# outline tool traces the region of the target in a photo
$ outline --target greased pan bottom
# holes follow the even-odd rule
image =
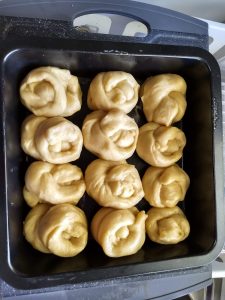
[[[29,44],[22,40],[8,42],[1,51],[1,76],[2,140],[0,157],[2,166],[1,171],[2,180],[1,191],[1,214],[0,223],[2,230],[0,234],[1,276],[12,285],[21,288],[37,288],[69,283],[85,282],[103,279],[184,268],[197,267],[211,262],[218,255],[222,248],[224,240],[222,146],[220,76],[218,65],[209,53],[201,49],[188,47],[178,47],[121,43],[102,42],[64,41],[61,46],[56,40],[45,40],[44,48],[40,47],[41,41],[30,39]],[[80,254],[73,258],[62,258],[37,252],[23,239],[23,221],[29,209],[22,197],[22,191],[25,171],[32,160],[23,153],[20,147],[20,127],[23,120],[29,113],[22,105],[19,100],[19,85],[24,76],[34,68],[49,65],[70,69],[72,73],[78,76],[83,92],[83,105],[81,111],[69,118],[80,127],[88,110],[86,103],[86,95],[90,81],[98,72],[110,70],[122,70],[131,73],[141,83],[150,75],[170,72],[180,74],[187,81],[187,110],[183,119],[177,126],[181,126],[187,138],[187,143],[181,163],[184,169],[190,175],[191,184],[182,207],[190,223],[191,231],[188,239],[177,245],[158,245],[152,242],[147,237],[144,247],[136,254],[129,257],[114,259],[106,257],[103,252],[94,240],[90,238],[87,248]],[[92,217],[98,208],[97,204],[85,194],[78,206],[82,208],[90,221]],[[140,126],[146,122],[139,99],[138,104],[130,114]],[[84,171],[86,167],[95,157],[84,149],[81,158],[74,163],[81,167]],[[148,166],[135,154],[129,161],[135,164],[142,176]],[[144,199],[138,206],[147,210],[150,206]]]

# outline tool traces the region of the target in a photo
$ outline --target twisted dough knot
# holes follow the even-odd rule
[[[127,164],[125,161],[120,162],[104,161],[106,160],[97,159],[90,164],[87,168],[85,174],[85,180],[87,193],[100,205],[106,207],[120,208],[121,209],[129,208],[137,204],[144,196],[141,180],[138,172],[135,166]]]
[[[77,204],[83,195],[85,191],[85,185],[81,169],[74,165],[70,164],[54,165],[50,163],[38,161],[31,164],[27,170],[25,177],[25,186],[23,190],[24,198],[29,206],[33,207],[39,203],[43,203],[46,202],[51,204],[68,203],[72,203]]]
[[[78,159],[80,155],[82,149],[83,143],[82,133],[78,127],[68,120],[62,117],[47,118],[31,115],[25,119],[22,125],[21,141],[21,145],[24,152],[29,155],[39,160],[47,161],[48,162],[58,164],[66,163]]]
[[[132,118],[128,116],[122,111],[115,109],[108,112],[100,111],[95,111],[89,114],[85,119],[83,125],[82,130],[84,141],[84,145],[89,151],[93,153],[100,158],[107,160],[116,161],[120,161],[128,158],[132,156],[135,150],[138,136],[138,126]]]
[[[148,78],[144,83],[141,88],[141,98],[143,103],[143,107],[144,113],[148,122],[155,122],[164,125],[168,126],[182,119],[186,109],[187,104],[185,99],[186,89],[187,88],[186,83],[182,77],[178,75],[174,74],[162,74],[164,75],[159,75]]]
[[[182,156],[184,147],[186,143],[186,139],[184,133],[180,129],[171,126],[169,127],[164,126],[151,122],[142,126],[139,130],[139,134],[136,151],[141,158],[145,161],[151,165],[158,167],[166,167],[171,165],[178,161]]]
[[[188,222],[185,216],[180,208],[176,206],[172,208],[151,208],[148,212],[148,217],[146,221],[146,231],[150,239],[155,242],[162,244],[175,244],[186,239],[190,231],[190,227]]]
[[[110,257],[118,257],[135,254],[143,245],[145,240],[145,221],[147,217],[144,211],[138,211],[135,207],[131,207],[133,208],[123,210],[119,210],[111,208],[102,208],[97,212],[92,221],[91,226],[91,231],[95,239],[101,246],[105,254]]]
[[[172,207],[176,206],[179,201],[184,201],[185,195],[190,183],[190,180],[188,176],[178,165],[175,164],[171,166],[166,168],[153,167],[149,167],[142,178],[142,182],[146,200],[154,207]]]
[[[71,75],[69,70],[62,69],[54,67],[41,67],[31,71],[24,79],[20,87],[20,92],[21,102],[31,111],[36,115],[39,116],[51,117],[56,116],[69,116],[73,114],[81,109],[82,94],[78,80],[76,76]]]
[[[87,221],[84,212],[71,204],[59,204],[54,206],[50,206],[46,204],[39,204],[30,210],[24,222],[24,235],[28,242],[36,249],[42,252],[49,253],[49,252],[62,257],[71,257],[76,255],[84,249],[87,243],[88,234]]]
[[[93,79],[89,88],[87,101],[89,109],[96,110],[110,110],[114,108],[118,108],[125,112],[125,113],[129,113],[135,106],[137,104],[138,98],[139,85],[131,74],[125,72],[119,71],[111,71],[109,72],[104,72],[100,73]]]

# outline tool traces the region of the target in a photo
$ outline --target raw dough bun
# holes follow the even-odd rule
[[[38,116],[52,117],[55,116],[69,116],[73,114],[81,109],[82,94],[78,80],[76,76],[71,75],[69,70],[62,69],[54,67],[40,67],[29,72],[22,82],[20,88],[21,102],[33,113]]]
[[[143,103],[143,107],[144,113],[148,122],[155,122],[164,125],[168,126],[176,122],[181,120],[185,112],[187,104],[185,96],[187,87],[186,83],[182,77],[178,75],[174,74],[164,74],[150,77],[143,83],[140,94]]]
[[[25,219],[23,229],[24,235],[27,241],[37,250],[44,253],[50,253],[50,252],[47,247],[43,244],[39,236],[38,230],[39,226],[39,223],[44,214],[48,211],[51,206],[47,204],[39,204],[31,210],[30,211]]]
[[[78,254],[86,247],[88,238],[88,227],[86,217],[83,211],[79,208],[71,204],[59,204],[50,208],[46,214],[41,218],[38,231],[42,241],[47,248],[54,254],[58,256],[65,257],[70,257],[74,256]]]
[[[149,202],[151,206],[158,207],[172,207],[176,206],[179,201],[183,201],[185,197],[186,192],[189,186],[190,182],[189,176],[176,164],[166,168],[153,167],[149,167],[145,173],[142,179],[143,188],[145,193],[145,199]]]
[[[107,160],[115,161],[119,161],[124,160],[132,156],[135,150],[138,136],[138,127],[134,120],[130,117],[126,115],[123,111],[115,109],[108,112],[100,111],[95,111],[89,114],[85,119],[83,125],[82,130],[84,141],[84,146],[91,152],[100,158]]]
[[[45,162],[37,161],[32,163],[29,167],[26,172],[25,179],[25,186],[23,190],[23,194],[26,201],[29,206],[33,207],[39,203],[44,203],[46,202],[51,204],[68,203],[72,203],[77,204],[83,195],[85,191],[85,185],[81,169],[74,165],[68,163],[60,165],[56,165]]]
[[[71,204],[60,204],[53,206],[41,203],[31,209],[24,222],[24,235],[28,242],[36,249],[45,253],[52,253],[58,256],[65,257],[71,257],[76,255],[84,249],[87,243],[88,233],[87,222],[86,217],[83,211],[77,207],[76,207]]]
[[[139,156],[145,161],[149,164],[158,167],[166,167],[171,165],[178,161],[182,157],[183,153],[183,149],[186,143],[186,139],[184,134],[181,130],[176,127],[169,126],[168,127],[151,122],[142,126],[139,130],[139,134],[136,151]]]
[[[107,111],[117,107],[126,113],[129,113],[135,106],[137,104],[138,98],[139,85],[131,74],[125,72],[119,71],[111,71],[109,72],[102,72],[97,75],[92,81],[89,88],[88,95],[87,103],[89,108],[93,110],[105,110]]]
[[[164,244],[175,244],[186,239],[189,234],[190,230],[189,222],[188,221],[180,208],[176,206],[172,208],[151,208],[148,212],[148,217],[146,221],[146,231],[148,235],[151,240],[157,243]]]
[[[41,160],[56,164],[61,164],[77,160],[80,156],[83,144],[83,140],[81,131],[77,126],[68,120],[62,117],[47,118],[30,115],[24,121],[22,125],[21,140],[21,145],[24,152],[29,155],[39,160]]]
[[[119,210],[111,208],[102,208],[97,212],[92,221],[91,226],[91,231],[95,240],[100,244],[105,254],[110,257],[120,257],[135,254],[143,245],[145,241],[145,221],[147,217],[144,211],[138,211],[138,209],[134,207],[129,209]]]
[[[100,205],[106,207],[110,207],[120,209],[124,209],[129,208],[137,204],[144,196],[141,179],[137,170],[134,165],[127,164],[126,161],[118,162],[107,161],[99,159],[97,159],[90,164],[87,168],[85,174],[85,180],[87,193]]]

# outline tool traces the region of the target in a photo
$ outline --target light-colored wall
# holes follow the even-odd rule
[[[163,1],[155,0],[137,0],[140,2],[144,2],[150,4],[161,6],[167,8],[200,18],[203,18],[215,21],[221,22],[225,22],[225,0],[161,0]]]

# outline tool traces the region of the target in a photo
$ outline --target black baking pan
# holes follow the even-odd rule
[[[73,40],[69,39],[8,37],[0,46],[0,97],[1,117],[0,132],[1,142],[0,147],[1,179],[0,257],[1,263],[0,274],[5,281],[18,288],[28,289],[83,282],[98,281],[109,278],[115,278],[163,271],[168,272],[172,270],[199,267],[210,263],[217,257],[223,247],[224,239],[223,169],[222,151],[221,84],[219,67],[214,58],[206,51],[196,47],[190,47],[159,45],[150,45],[129,42]],[[25,75],[34,68],[48,65],[66,68],[78,76],[83,92],[83,105],[81,110],[69,119],[81,127],[84,118],[88,111],[86,104],[86,95],[90,81],[98,72],[110,70],[122,70],[131,73],[141,83],[150,75],[165,73],[178,73],[187,81],[187,108],[184,118],[177,126],[181,127],[187,138],[187,143],[181,163],[184,169],[190,175],[191,184],[182,207],[190,223],[191,230],[190,235],[185,241],[176,245],[157,245],[147,238],[144,246],[138,253],[129,257],[114,259],[105,256],[98,245],[90,238],[86,249],[75,258],[62,258],[37,252],[23,239],[23,221],[29,209],[22,198],[25,171],[32,160],[23,153],[20,147],[20,127],[23,120],[29,113],[19,101],[19,85]],[[98,208],[94,201],[85,195],[78,204],[85,211],[89,221]],[[145,121],[140,101],[131,113],[140,127]],[[80,159],[74,163],[84,169],[94,157],[84,149]],[[148,166],[135,155],[129,162],[134,163],[142,175]],[[146,202],[142,201],[138,207],[148,209]]]
[[[221,110],[220,81],[220,73],[217,64],[211,55],[203,50],[195,48],[149,45],[124,44],[109,42],[91,44],[86,41],[65,41],[60,47],[57,40],[46,40],[45,44],[37,39],[28,41],[14,40],[1,50],[1,110],[2,114],[1,135],[2,141],[1,150],[1,196],[2,200],[1,207],[1,276],[13,285],[26,288],[85,281],[150,272],[167,271],[175,269],[199,266],[210,263],[221,251],[224,239],[223,231],[223,187]],[[70,118],[80,126],[87,111],[85,103],[87,87],[91,79],[100,71],[115,70],[123,70],[131,73],[141,82],[150,75],[170,72],[180,74],[185,78],[188,87],[187,96],[187,110],[181,125],[187,137],[187,144],[185,148],[183,159],[183,167],[190,177],[191,184],[185,200],[184,211],[190,223],[191,231],[189,238],[185,241],[177,245],[169,246],[157,245],[147,240],[142,250],[133,256],[116,259],[107,258],[94,241],[90,240],[84,252],[73,258],[59,258],[52,255],[42,254],[34,250],[25,240],[22,233],[22,222],[28,210],[22,197],[22,189],[24,182],[24,173],[30,161],[20,149],[20,130],[21,122],[29,112],[20,104],[18,91],[20,82],[28,71],[36,67],[50,65],[69,69],[73,73],[78,75],[84,95],[82,110]],[[96,204],[86,196],[80,201],[79,206],[84,209],[89,219],[97,209]],[[84,169],[94,157],[83,151],[81,157],[76,163]],[[139,103],[132,113],[139,125],[144,124],[145,120]],[[147,166],[138,158],[133,157],[141,173]]]

